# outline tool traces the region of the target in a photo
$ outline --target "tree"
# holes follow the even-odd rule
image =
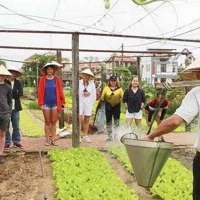
[[[0,65],[6,66],[6,62],[2,60],[0,60]]]
[[[125,90],[129,86],[132,75],[131,71],[127,68],[125,67],[120,66],[120,67],[115,68],[115,72],[116,72],[120,80],[120,84],[123,89]]]
[[[31,56],[25,60],[25,64],[23,64],[22,69],[23,73],[22,80],[25,86],[29,86],[27,87],[33,86],[37,86],[38,81],[38,77],[42,76],[41,75],[40,69],[48,62],[50,62],[56,59],[56,55],[51,53],[47,53],[43,54],[35,54]]]

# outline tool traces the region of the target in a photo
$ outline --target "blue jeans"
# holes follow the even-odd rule
[[[12,110],[11,117],[11,121],[13,129],[12,137],[12,141],[14,145],[20,143],[21,139],[21,136],[19,130],[19,119],[20,119],[19,115],[19,111]],[[11,135],[9,131],[9,126],[8,129],[6,131],[6,144],[11,144]]]

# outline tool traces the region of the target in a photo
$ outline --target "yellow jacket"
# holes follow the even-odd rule
[[[106,86],[103,90],[101,97],[102,100],[106,101],[113,106],[117,105],[118,104],[122,101],[123,95],[124,93],[122,88],[121,87],[113,91],[109,88],[111,87]]]

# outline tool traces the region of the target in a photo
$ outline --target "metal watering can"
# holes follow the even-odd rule
[[[121,137],[121,141],[125,146],[129,159],[137,181],[138,185],[145,187],[152,187],[156,180],[165,163],[170,155],[173,148],[173,143],[165,142],[159,142],[142,140],[138,139],[137,135],[136,135],[132,133],[127,133]]]

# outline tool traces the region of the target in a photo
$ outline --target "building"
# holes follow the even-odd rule
[[[141,57],[140,64],[141,74],[142,80],[146,81],[147,83],[155,85],[153,84],[156,82],[166,82],[171,83],[173,79],[177,77],[179,71],[178,70],[179,63],[177,57],[172,55],[173,54],[168,54],[162,53],[164,54],[160,54],[160,56],[146,57]],[[148,49],[148,51],[152,51],[159,52],[157,51],[164,52],[172,52],[176,50],[174,49]]]

